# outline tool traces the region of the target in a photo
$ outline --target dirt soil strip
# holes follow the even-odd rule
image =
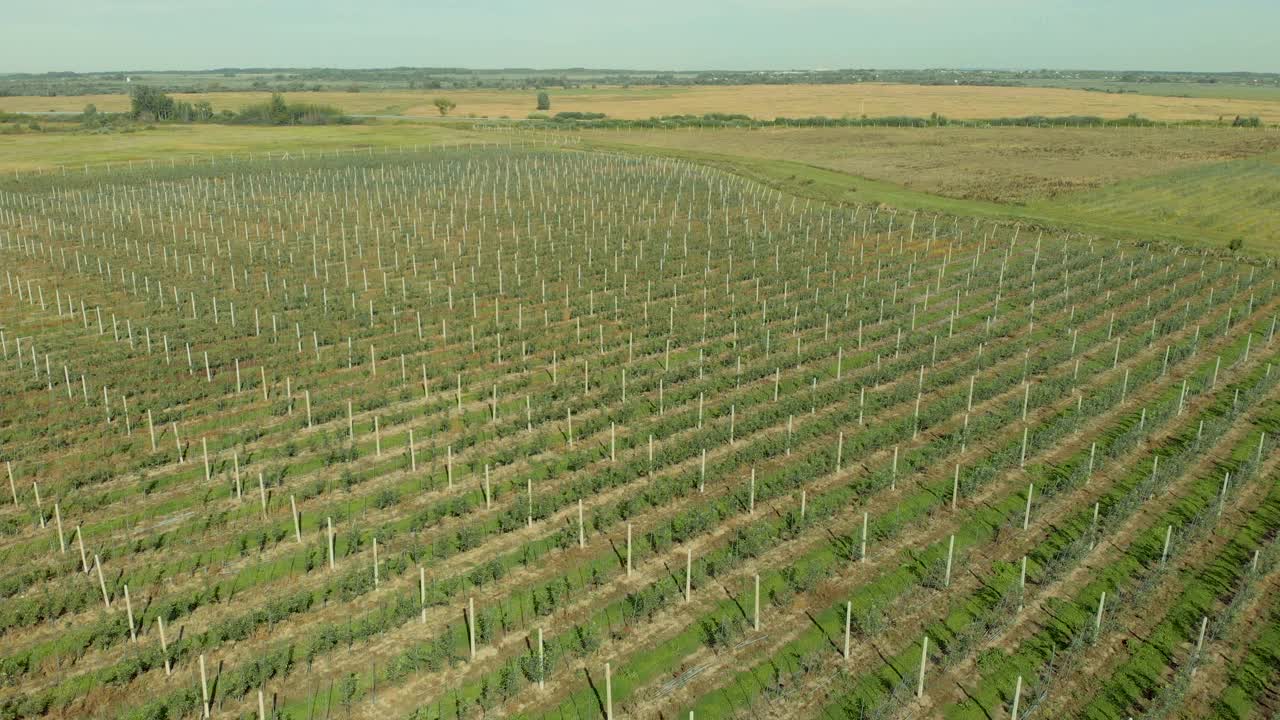
[[[1182,717],[1197,718],[1210,716],[1216,695],[1228,682],[1228,672],[1244,658],[1265,626],[1267,617],[1280,602],[1280,562],[1262,577],[1253,579],[1257,591],[1239,610],[1228,629],[1229,635],[1216,641],[1206,639],[1206,646],[1199,664],[1182,699]]]
[[[1263,474],[1259,482],[1251,483],[1249,488],[1237,498],[1232,518],[1214,529],[1208,536],[1189,548],[1172,565],[1173,572],[1166,574],[1161,585],[1142,597],[1136,605],[1127,605],[1118,611],[1115,630],[1087,649],[1079,670],[1052,684],[1040,705],[1050,716],[1069,715],[1068,706],[1089,695],[1088,688],[1093,687],[1095,679],[1104,679],[1113,667],[1125,660],[1131,643],[1139,642],[1163,621],[1168,604],[1181,590],[1180,575],[1204,567],[1233,539],[1231,535],[1217,530],[1240,525],[1256,505],[1252,502],[1260,499],[1271,489],[1266,483],[1267,474]],[[1266,473],[1274,472],[1280,459],[1273,457],[1265,466]],[[1179,661],[1170,659],[1171,666]]]
[[[773,633],[769,639],[769,643],[772,646],[781,646],[782,642],[777,642],[777,633]],[[767,652],[767,648],[762,649],[757,646],[753,646],[751,649],[752,656]],[[718,656],[719,662],[730,662],[732,657],[727,657],[728,653],[722,653]],[[1160,386],[1148,386],[1147,391],[1150,392],[1155,392],[1150,388],[1155,387],[1159,391],[1165,387]],[[801,629],[804,629],[804,623],[791,624],[783,623],[786,626],[795,626],[799,625]],[[690,693],[695,691],[690,687],[685,687],[688,688]],[[1133,400],[1137,401],[1138,396],[1133,396]],[[708,676],[708,673],[704,673],[700,676]],[[514,706],[511,711],[517,711]],[[942,534],[935,533],[933,534],[938,534],[939,538]],[[972,502],[978,502],[981,500],[975,500]]]
[[[829,692],[830,683],[834,678],[827,676],[814,678],[806,684],[815,686],[808,694],[808,698],[801,704],[790,703],[785,707],[773,708],[784,716],[804,717],[806,712],[814,712],[825,704],[824,692]],[[1081,580],[1086,574],[1088,570],[1081,565],[1070,573],[1044,589],[1038,595],[1038,600],[1028,604],[1037,608],[1048,598],[1068,592],[1063,586],[1070,580]],[[1112,462],[1105,473],[1100,473],[1106,477],[1129,469],[1129,464],[1142,458],[1145,454],[1147,445],[1157,440],[1153,438],[1131,451],[1124,459]],[[1053,518],[1081,507],[1080,500],[1059,505],[1059,512],[1050,517],[1042,513],[1035,516],[1037,524],[1051,522]],[[1114,548],[1114,539],[1136,532],[1135,527],[1139,513],[1134,513],[1114,537],[1111,544],[1099,544],[1099,553],[1104,546]],[[1082,494],[1092,498],[1101,494],[1098,490],[1105,490],[1098,481],[1099,474],[1095,474],[1095,481],[1078,489],[1075,494]],[[1192,411],[1210,402],[1213,396],[1206,393],[1196,398],[1196,402],[1188,403],[1188,409]],[[1012,629],[1016,632],[1018,627],[1027,625],[1032,617],[1030,613],[1021,614]],[[1155,437],[1162,439],[1178,432],[1182,427],[1176,425],[1165,429]],[[1170,488],[1166,488],[1160,502],[1161,506],[1176,499],[1169,495]],[[951,671],[953,675],[963,676],[966,665],[962,664]],[[1084,446],[1084,440],[1074,441],[1072,452]],[[940,683],[936,681],[932,683],[934,688],[950,686],[945,680]],[[975,651],[975,656],[982,649],[997,644],[1000,640],[988,642],[986,646]],[[1020,553],[1002,553],[1010,559],[1016,559]],[[1180,478],[1183,483],[1190,482],[1186,473]],[[1036,628],[1028,626],[1028,631],[1033,632]],[[1255,357],[1253,364],[1262,362]],[[1212,460],[1206,459],[1201,462],[1206,464]],[[1029,583],[1028,587],[1032,588],[1035,584]],[[965,662],[972,663],[972,657]],[[1237,430],[1238,434],[1246,430]],[[953,577],[953,588],[956,583]],[[918,627],[914,632],[918,633]]]

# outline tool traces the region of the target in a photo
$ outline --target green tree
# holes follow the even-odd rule
[[[282,94],[278,93],[273,93],[269,102],[268,112],[271,123],[277,125],[289,124],[290,120],[290,113],[289,108]]]
[[[456,107],[456,103],[447,98],[442,97],[433,98],[433,104],[438,110],[441,116],[445,116]]]
[[[138,84],[133,86],[131,90],[131,115],[134,119],[147,120],[164,120],[169,119],[174,115],[175,104],[173,99],[159,90],[145,85]]]
[[[540,111],[546,111],[551,109],[551,103],[549,94],[545,92],[539,92],[537,95],[537,102],[536,109]]]

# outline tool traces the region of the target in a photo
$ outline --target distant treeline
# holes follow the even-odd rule
[[[129,115],[133,120],[152,122],[223,122],[235,124],[278,125],[307,125],[348,124],[353,121],[339,109],[328,105],[305,103],[288,103],[282,94],[273,94],[268,101],[250,105],[237,112],[226,110],[216,113],[207,101],[192,103],[176,100],[160,90],[143,85],[135,85],[131,92],[131,107]]]
[[[348,91],[403,89],[526,89],[643,85],[671,86],[896,83],[923,85],[1034,86],[1070,81],[1144,83],[1219,84],[1280,87],[1280,73],[1215,73],[1146,71],[1026,70],[890,69],[858,68],[822,70],[778,70],[756,71],[722,70],[667,72],[636,70],[571,68],[542,70],[526,68],[483,70],[402,67],[375,69],[303,68],[299,69],[233,68],[186,72],[128,72],[17,74],[0,75],[0,95],[49,96],[128,93],[132,83],[141,82],[166,92],[215,92],[252,90],[277,92]]]
[[[1161,127],[1173,125],[1215,125],[1228,124],[1199,121],[1166,122],[1153,120],[1134,114],[1121,118],[1107,118],[1080,115],[1064,116],[1030,116],[956,120],[935,113],[928,116],[843,117],[837,118],[821,116],[790,118],[760,119],[741,114],[711,113],[699,115],[671,115],[640,119],[605,118],[601,113],[578,113],[564,112],[548,118],[533,118],[534,121],[564,128],[644,129],[737,127],[746,128],[790,127],[980,127],[1003,126],[1038,127]],[[1230,125],[1236,127],[1262,127],[1261,118],[1236,116]]]

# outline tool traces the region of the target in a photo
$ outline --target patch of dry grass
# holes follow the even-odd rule
[[[467,142],[475,140],[494,142],[496,138],[420,123],[400,123],[345,126],[275,127],[212,125],[165,125],[128,132],[102,133],[59,132],[0,135],[0,172],[43,170],[64,166],[73,168],[86,163],[93,165],[132,161],[205,159],[209,157],[244,153],[318,151],[371,147],[376,148]]]
[[[1280,149],[1280,132],[1223,128],[999,128],[805,128],[588,131],[583,134],[597,140],[767,159],[793,161],[892,183],[914,190],[958,198],[1008,203],[1020,203],[1216,162],[1249,157]]]
[[[1133,113],[1156,120],[1214,120],[1241,115],[1256,115],[1271,123],[1280,122],[1280,102],[1256,99],[1162,97],[1131,94],[1110,94],[1060,88],[941,86],[866,83],[845,85],[778,85],[658,87],[611,87],[550,90],[553,111],[601,112],[615,118],[646,118],[659,115],[719,113],[739,113],[761,118],[819,116],[926,116],[935,112],[952,118],[965,119],[1034,115],[1093,115],[1116,119]],[[454,115],[523,118],[535,110],[536,90],[426,90],[422,91],[323,92],[290,94],[312,102],[334,105],[351,114],[439,115],[430,100],[443,94],[458,103]],[[91,102],[103,111],[120,111],[128,108],[128,98],[122,94],[62,97],[0,97],[0,111],[78,111]],[[215,108],[235,110],[266,98],[262,91],[175,95],[182,100],[211,102]]]

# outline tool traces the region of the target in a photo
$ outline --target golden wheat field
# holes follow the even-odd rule
[[[935,112],[957,120],[1032,115],[1089,115],[1116,118],[1134,113],[1155,120],[1203,120],[1255,115],[1270,123],[1280,122],[1280,102],[1221,98],[1160,97],[1131,94],[1111,94],[1056,88],[948,86],[932,86],[869,83],[848,85],[776,85],[664,87],[640,86],[550,90],[553,111],[601,112],[611,117],[632,119],[674,114],[737,113],[760,118],[826,116],[926,116]],[[426,90],[422,91],[325,92],[294,94],[301,99],[337,106],[349,113],[422,117],[439,115],[431,99],[445,95],[457,104],[454,116],[523,118],[536,109],[534,90]],[[78,111],[91,102],[101,111],[123,111],[130,101],[123,94],[52,97],[0,97],[0,112]],[[224,92],[173,95],[182,101],[210,101],[217,110],[234,110],[267,97],[263,92]]]

